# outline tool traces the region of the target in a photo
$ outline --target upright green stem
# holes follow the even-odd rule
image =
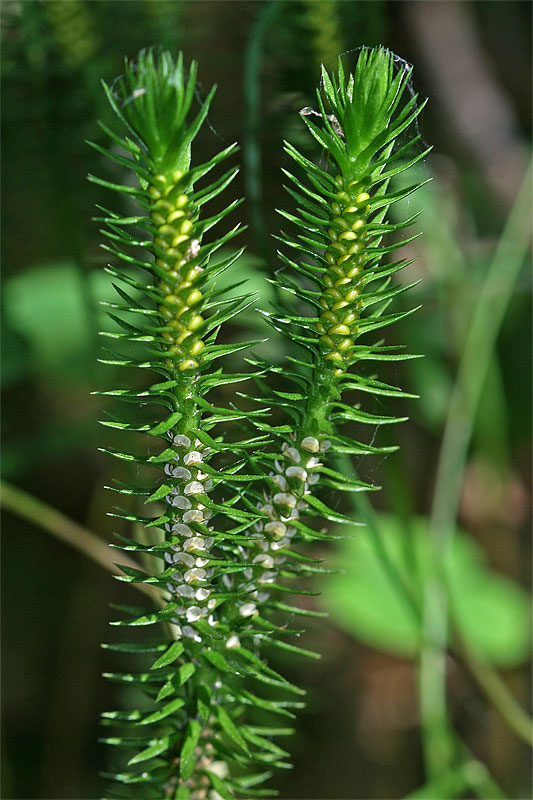
[[[262,48],[265,33],[283,6],[283,0],[270,0],[261,9],[246,46],[244,58],[244,79],[245,123],[243,141],[243,160],[245,168],[245,179],[246,193],[249,203],[252,230],[258,241],[258,248],[263,258],[268,262],[268,241],[262,204],[261,150],[259,136],[259,129],[261,118],[260,102],[261,98],[260,77]]]
[[[438,465],[432,513],[432,524],[438,540],[444,545],[457,515],[465,463],[479,401],[499,331],[509,302],[530,244],[531,230],[530,206],[531,202],[531,169],[525,179],[492,262],[471,323],[450,402]]]
[[[377,559],[397,592],[396,596],[404,605],[418,626],[421,620],[421,610],[416,598],[405,581],[400,571],[389,554],[381,532],[376,512],[366,494],[361,492],[351,494],[349,499],[358,519],[365,524],[365,532],[375,552]],[[340,471],[349,474],[355,471],[349,458],[345,456],[337,460]]]
[[[435,779],[409,794],[407,800],[435,800],[435,798],[441,798],[462,797],[468,789],[473,791],[480,797],[489,800],[500,800],[506,797],[504,793],[491,777],[482,763],[472,758],[467,758],[460,766],[443,773]]]
[[[459,645],[459,651],[465,663],[478,684],[483,690],[496,710],[500,712],[509,726],[520,737],[533,748],[533,727],[532,720],[515,699],[508,689],[506,685],[496,672],[475,657],[466,648]]]
[[[533,721],[515,699],[498,673],[490,666],[482,662],[472,654],[465,643],[456,639],[448,645],[452,655],[459,660],[468,671],[488,700],[514,732],[527,743],[533,746]],[[385,543],[381,534],[376,512],[365,493],[353,493],[350,497],[351,504],[359,519],[365,524],[365,532],[375,552],[377,559],[397,592],[397,597],[404,605],[418,626],[422,620],[422,612],[416,599],[387,550]],[[346,455],[337,459],[338,468],[347,475],[354,471],[350,460]]]
[[[318,358],[313,374],[313,384],[311,388],[311,392],[306,404],[305,413],[300,427],[302,437],[315,434],[317,430],[323,433],[332,433],[333,427],[328,418],[327,408],[335,391],[333,370],[329,368],[322,352]]]
[[[444,568],[444,559],[452,545],[467,454],[481,394],[500,327],[528,248],[531,234],[530,203],[531,173],[527,174],[491,265],[473,316],[451,397],[437,470],[436,483],[430,523],[430,537],[433,555],[424,590],[424,641],[420,661],[420,699],[426,765],[429,778],[435,777],[448,768],[453,758],[454,749],[446,703],[446,658],[448,609]]]

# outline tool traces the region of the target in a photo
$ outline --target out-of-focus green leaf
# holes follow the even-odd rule
[[[33,267],[7,280],[5,284],[5,308],[10,326],[30,343],[36,361],[44,369],[59,370],[88,349],[90,332],[86,308],[83,300],[80,274],[73,263],[65,262]]]
[[[481,549],[465,532],[458,531],[445,565],[450,596],[450,605],[453,623],[472,652],[492,664],[502,667],[518,666],[527,659],[530,645],[529,602],[526,594],[514,581],[486,567]],[[417,654],[421,640],[420,626],[378,558],[370,538],[363,529],[357,529],[354,536],[339,544],[338,563],[345,573],[328,577],[328,587],[320,599],[337,625],[373,647],[402,656],[413,657]],[[382,514],[378,516],[379,532],[392,562],[416,597],[420,597],[421,589],[420,577],[427,565],[429,535],[427,521],[423,518],[413,518],[406,529],[396,517]],[[411,555],[412,569],[407,568],[406,551]]]
[[[246,281],[246,284],[233,294],[237,294],[243,291],[251,293],[257,292],[261,297],[261,306],[264,307],[267,302],[274,299],[275,294],[270,284],[265,284],[265,274],[267,274],[261,259],[249,253],[244,253],[232,264],[231,269],[226,270],[217,280],[217,287],[229,286],[241,281]],[[225,249],[220,249],[217,261],[222,261],[230,252]],[[253,318],[255,327],[261,322],[252,309],[248,314]],[[265,323],[264,330],[269,330]],[[247,317],[246,312],[243,316]]]
[[[5,280],[3,289],[6,326],[27,343],[30,351],[29,361],[34,368],[48,375],[61,373],[62,377],[78,379],[87,374],[88,363],[92,364],[94,356],[91,350],[97,325],[107,330],[119,329],[99,308],[96,300],[116,301],[117,296],[112,286],[111,278],[101,270],[93,271],[84,276],[81,271],[74,263],[67,261],[34,266]]]
[[[0,360],[1,368],[1,383],[4,388],[14,384],[25,377],[28,372],[30,359],[29,354],[29,348],[25,339],[18,333],[13,330],[8,324],[5,313],[0,313],[1,339],[1,356]]]
[[[263,342],[254,348],[254,353],[258,353],[265,358],[279,358],[279,342],[275,344],[271,335],[271,330],[262,314],[257,312],[256,305],[267,309],[275,299],[275,292],[272,286],[265,278],[269,274],[260,258],[249,253],[244,253],[232,264],[231,268],[222,273],[216,280],[217,288],[220,288],[233,285],[242,281],[243,285],[234,289],[230,294],[237,295],[243,292],[257,294],[257,301],[239,315],[237,322],[239,326],[243,326],[254,332],[254,336],[266,337],[267,341]],[[221,248],[219,260],[223,260],[229,252]]]

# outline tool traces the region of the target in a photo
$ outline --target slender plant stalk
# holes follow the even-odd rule
[[[303,0],[305,24],[308,29],[316,68],[320,71],[322,64],[328,69],[334,68],[337,61],[338,54],[344,50],[344,41],[342,31],[342,22],[338,3],[334,0]]]
[[[248,40],[244,56],[244,92],[245,108],[243,150],[246,194],[249,205],[251,226],[258,243],[258,249],[267,264],[269,251],[263,204],[263,198],[260,125],[261,121],[261,79],[262,53],[265,35],[284,5],[284,0],[270,0],[261,7],[251,35]]]
[[[426,784],[408,795],[406,800],[434,800],[438,798],[445,798],[462,797],[469,790],[475,792],[478,797],[490,800],[502,800],[507,796],[488,774],[483,764],[476,759],[464,760],[459,766],[444,773],[433,781]]]
[[[490,268],[472,319],[451,397],[437,469],[437,473],[430,525],[431,558],[424,589],[424,641],[420,661],[420,696],[425,757],[428,776],[438,776],[454,759],[454,748],[446,702],[446,652],[448,637],[446,578],[441,569],[445,554],[452,545],[468,448],[483,386],[502,321],[529,246],[531,234],[530,208],[531,176],[529,172],[520,191]],[[516,716],[514,708],[507,705],[505,713],[515,724]],[[492,691],[495,683],[484,680],[484,690]],[[502,692],[497,692],[495,701],[501,709]],[[524,734],[523,720],[518,729]]]
[[[462,482],[468,449],[484,382],[502,322],[531,242],[531,167],[525,178],[491,264],[472,318],[449,405],[442,446],[437,469],[436,485],[431,517],[436,539],[442,542],[443,549],[448,549],[447,537],[457,516]]]
[[[70,519],[60,512],[21,489],[1,480],[0,487],[0,503],[3,508],[42,528],[80,552],[112,573],[120,574],[120,570],[113,564],[113,558],[106,543],[77,523]]]
[[[122,570],[115,564],[115,556],[110,551],[109,546],[94,533],[88,530],[49,505],[31,495],[23,490],[4,481],[0,481],[0,506],[48,532],[71,547],[77,550],[112,574],[117,575],[123,575]],[[157,601],[159,595],[154,588],[148,585],[134,583],[134,587]],[[123,555],[120,560],[127,566],[133,569],[137,566],[136,562]]]
[[[531,747],[533,747],[533,721],[515,699],[498,673],[477,658],[461,643],[456,645],[463,660],[470,672],[493,706],[500,714],[514,732]]]

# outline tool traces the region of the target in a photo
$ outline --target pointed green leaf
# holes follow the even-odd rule
[[[165,433],[172,429],[176,424],[183,416],[181,412],[174,412],[165,420],[160,423],[154,427],[149,430],[152,435],[160,435]]]
[[[184,652],[184,645],[179,641],[174,641],[162,656],[156,660],[150,669],[157,669],[172,663]]]
[[[169,749],[170,741],[170,737],[165,737],[158,740],[153,744],[144,750],[143,750],[131,758],[128,762],[128,766],[129,766],[149,760],[165,752]]]
[[[177,711],[185,705],[185,701],[181,698],[175,698],[166,705],[139,721],[139,725],[147,725],[155,723],[169,716]]]
[[[239,747],[242,750],[248,755],[250,755],[249,749],[242,735],[231,718],[221,705],[217,705],[215,711],[216,715],[221,726],[224,731]]]
[[[194,752],[200,738],[202,727],[201,722],[192,719],[189,723],[183,744],[180,753],[180,774],[183,780],[189,780],[193,773],[196,760]]]

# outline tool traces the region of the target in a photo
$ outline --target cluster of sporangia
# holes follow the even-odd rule
[[[308,436],[303,438],[298,448],[284,441],[281,447],[281,457],[274,462],[275,470],[270,472],[268,478],[272,491],[264,491],[264,500],[257,503],[257,508],[262,517],[254,524],[255,540],[250,544],[261,552],[252,557],[252,562],[259,569],[248,568],[236,579],[226,578],[227,586],[238,586],[241,590],[246,591],[251,600],[262,604],[270,598],[267,587],[278,579],[280,569],[287,558],[284,551],[290,547],[292,540],[297,534],[297,529],[294,524],[308,507],[305,497],[311,493],[310,487],[318,482],[321,464],[318,455],[325,452],[332,444],[327,440],[323,440],[321,444],[316,437]],[[255,602],[248,602],[240,606],[240,613],[245,615],[258,613]],[[239,645],[238,638],[233,636],[226,646],[230,647]],[[249,547],[243,554],[250,556]]]
[[[328,272],[321,278],[326,287],[319,301],[323,309],[317,324],[320,339],[328,348],[325,358],[338,364],[334,373],[337,377],[343,373],[346,356],[357,335],[361,304],[359,299],[361,292],[358,286],[358,279],[364,270],[365,228],[369,211],[369,195],[358,181],[350,181],[346,187],[340,174],[334,179],[338,189],[335,200],[330,203],[332,215],[327,233],[332,242],[323,254],[329,265]]]
[[[155,264],[167,273],[168,279],[157,284],[164,296],[158,309],[166,321],[162,337],[166,340],[167,366],[177,366],[181,372],[199,367],[196,358],[206,345],[195,333],[205,320],[195,309],[204,295],[193,285],[203,269],[188,264],[199,252],[199,241],[191,238],[193,230],[188,196],[179,188],[184,174],[177,169],[169,180],[165,175],[156,175],[148,191],[153,200],[149,215],[158,228],[154,244],[159,250]],[[197,439],[193,446],[186,434],[173,435],[173,443],[176,450],[175,464],[165,464],[165,473],[180,482],[166,498],[175,518],[164,526],[169,535],[183,537],[184,544],[172,546],[173,553],[165,553],[165,560],[176,569],[167,587],[171,593],[183,599],[185,604],[176,610],[176,617],[182,623],[175,633],[200,641],[200,637],[190,624],[205,616],[212,625],[216,624],[211,612],[216,605],[209,582],[214,570],[207,568],[214,538],[204,533],[210,513],[198,499],[211,489],[213,481],[201,469],[203,444]],[[281,460],[275,460],[275,471],[269,477],[275,489],[257,509],[268,521],[259,520],[253,528],[262,535],[255,543],[260,552],[252,558],[252,565],[236,576],[225,575],[223,580],[228,589],[238,587],[246,591],[249,600],[237,603],[241,617],[251,616],[258,612],[254,601],[264,602],[270,595],[259,590],[275,580],[286,557],[278,552],[289,545],[297,530],[291,524],[308,506],[303,498],[319,478],[320,462],[316,454],[327,449],[330,442],[319,443],[315,437],[305,437],[298,448],[283,443]],[[325,254],[334,277],[324,276],[324,282],[327,287],[320,301],[324,309],[317,326],[321,341],[332,348],[325,358],[343,363],[343,351],[352,344],[359,315],[357,276],[362,272],[362,259],[356,256],[363,247],[364,214],[368,212],[368,195],[354,182],[348,187],[351,197],[342,187],[342,180],[339,176],[337,200],[330,205],[333,213],[329,234],[333,242]],[[241,645],[238,637],[232,634],[225,645],[230,648]],[[341,266],[346,260],[348,269]]]
[[[205,320],[196,310],[203,298],[202,292],[194,284],[203,269],[198,265],[190,266],[190,261],[198,255],[200,246],[198,240],[190,237],[194,229],[188,197],[180,187],[185,173],[175,169],[170,180],[163,174],[155,175],[148,191],[152,199],[150,215],[157,228],[154,244],[156,248],[156,265],[167,272],[168,280],[158,282],[157,287],[164,295],[157,309],[165,320],[165,329],[162,334],[167,355],[165,362],[168,367],[177,367],[180,372],[195,369],[200,365],[196,358],[205,347],[203,340],[195,333]],[[171,493],[165,498],[172,510],[173,520],[164,526],[170,536],[181,537],[183,544],[172,546],[172,552],[165,553],[165,560],[175,568],[167,587],[171,593],[183,599],[184,605],[176,609],[176,616],[182,624],[175,629],[175,634],[201,641],[191,624],[203,617],[209,617],[209,623],[215,624],[211,612],[215,605],[210,584],[214,568],[207,568],[214,539],[208,535],[205,525],[212,513],[198,499],[206,495],[214,483],[203,470],[204,445],[197,438],[194,445],[186,434],[171,434],[175,452],[175,462],[165,464],[164,472],[177,481]]]
[[[168,344],[166,365],[171,368],[176,365],[181,372],[199,367],[197,357],[205,346],[203,340],[195,333],[204,321],[203,316],[195,311],[203,296],[201,291],[193,285],[203,270],[198,266],[189,266],[189,262],[197,256],[200,248],[199,240],[190,238],[194,227],[189,206],[189,197],[179,188],[185,173],[175,170],[170,180],[163,174],[156,174],[148,191],[153,200],[149,213],[157,228],[157,234],[154,239],[156,250],[156,265],[167,272],[168,280],[158,282],[158,288],[164,295],[158,309],[166,321],[166,328],[161,335]]]
[[[175,462],[165,464],[164,471],[169,477],[177,479],[175,488],[165,498],[172,510],[172,522],[165,523],[165,529],[170,537],[181,537],[181,543],[173,545],[170,552],[165,553],[165,560],[175,568],[167,587],[170,593],[183,599],[184,604],[175,611],[181,626],[176,627],[175,636],[181,635],[200,641],[200,637],[190,624],[206,616],[211,625],[215,623],[210,613],[217,603],[210,597],[214,593],[209,581],[213,575],[213,568],[207,568],[214,539],[207,534],[206,523],[212,514],[201,501],[201,497],[206,495],[212,487],[212,481],[202,469],[204,445],[197,439],[193,445],[190,438],[183,434],[172,435],[175,452]]]

